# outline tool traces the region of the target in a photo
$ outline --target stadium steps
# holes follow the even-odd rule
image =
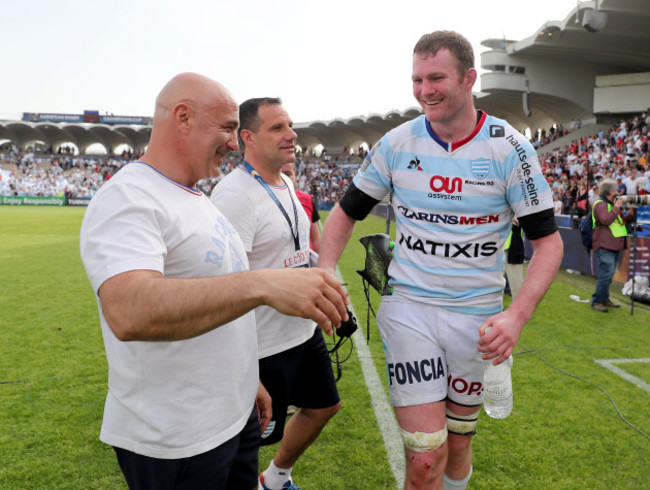
[[[538,148],[537,149],[538,154],[549,153],[568,145],[575,140],[584,138],[597,136],[601,129],[607,133],[614,126],[606,124],[588,124],[553,141],[548,144]]]

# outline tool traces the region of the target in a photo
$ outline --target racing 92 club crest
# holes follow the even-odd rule
[[[486,158],[481,158],[479,159],[471,160],[470,162],[471,170],[472,174],[476,179],[481,180],[485,179],[488,175],[490,171],[490,166],[491,160]]]

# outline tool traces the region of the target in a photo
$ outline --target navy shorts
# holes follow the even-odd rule
[[[161,459],[144,456],[118,447],[114,447],[120,467],[124,475],[130,490],[186,490],[203,489],[224,490],[228,489],[237,490],[258,488],[258,459],[260,427],[256,408],[254,408],[250,418],[240,433],[219,446],[205,453],[186,458],[176,459]]]
[[[330,360],[321,329],[317,327],[312,338],[300,345],[280,353],[260,359],[259,364],[260,380],[272,398],[272,409],[273,417],[262,437],[261,446],[269,445],[281,440],[283,436],[288,404],[302,408],[317,409],[328,408],[337,404],[340,400]]]

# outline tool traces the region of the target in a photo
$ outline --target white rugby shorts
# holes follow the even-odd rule
[[[397,407],[418,405],[448,399],[460,405],[475,406],[483,403],[483,370],[482,353],[478,352],[479,328],[488,316],[468,315],[444,309],[440,307],[412,301],[400,296],[383,296],[377,317],[377,321],[385,353],[389,391],[392,405]]]

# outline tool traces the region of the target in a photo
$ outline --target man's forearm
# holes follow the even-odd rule
[[[563,243],[558,231],[553,234],[531,242],[533,246],[533,256],[529,265],[520,291],[516,298],[508,309],[522,319],[523,324],[530,320],[536,308],[546,293],[553,281],[561,264],[563,256]]]
[[[352,234],[356,221],[345,213],[338,203],[330,213],[324,227],[323,233],[321,237],[318,267],[322,268],[333,273],[340,258]]]
[[[103,312],[112,330],[120,340],[179,340],[194,337],[233,320],[263,303],[253,273],[240,273],[215,277],[192,279],[179,279],[165,278],[157,272],[151,271],[133,270],[108,279],[100,288],[99,295]]]
[[[169,341],[186,339],[200,335],[232,321],[260,305],[269,305],[284,314],[312,319],[328,333],[347,316],[345,309],[346,295],[339,281],[319,269],[262,269],[206,278],[188,279],[177,279],[165,278],[159,273],[154,271],[134,270],[112,277],[100,287],[99,294],[102,310],[111,329],[118,339],[125,341],[142,340],[156,340]]]

